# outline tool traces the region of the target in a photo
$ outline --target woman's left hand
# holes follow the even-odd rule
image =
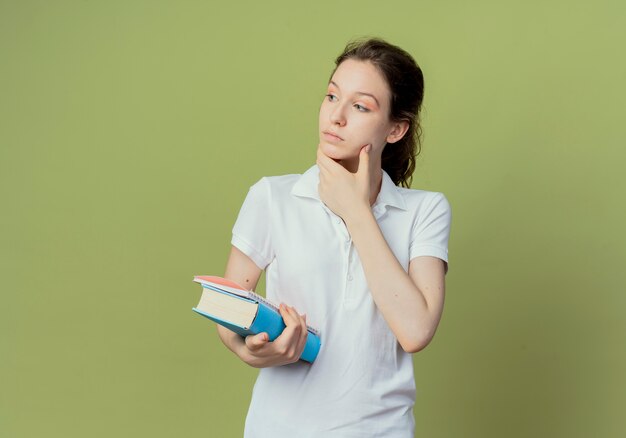
[[[323,153],[319,145],[317,152],[317,162],[320,172],[320,179],[318,190],[320,198],[330,210],[347,222],[351,214],[359,214],[363,208],[370,209],[370,194],[369,153],[372,145],[365,145],[360,151],[358,168],[356,173],[352,173]]]

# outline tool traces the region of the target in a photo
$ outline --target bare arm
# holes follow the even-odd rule
[[[280,311],[286,326],[282,334],[271,343],[266,332],[244,338],[222,326],[217,324],[218,333],[223,343],[241,359],[248,364],[258,368],[281,365],[296,362],[299,358],[305,346],[307,334],[306,323],[306,316],[299,315],[295,309],[281,304]],[[224,277],[250,290],[254,290],[258,283],[262,270],[245,254],[233,246],[228,260]]]
[[[230,253],[225,272],[224,278],[231,280],[249,290],[255,290],[262,271],[252,260],[239,250],[233,246]],[[241,357],[238,352],[242,349],[245,343],[243,338],[234,332],[218,324],[217,325],[218,333],[223,343],[232,351]]]
[[[372,145],[365,145],[360,152],[357,173],[352,173],[330,158],[318,147],[317,161],[320,171],[320,182],[318,189],[320,197],[329,208],[344,220],[360,257],[368,285],[375,303],[404,350],[408,352],[417,352],[424,348],[432,340],[442,314],[445,286],[445,262],[437,257],[424,256],[416,257],[409,262],[409,273],[405,272],[388,245],[369,206],[375,201],[377,192],[372,186],[380,187],[382,174],[379,157],[371,165],[369,154]],[[375,171],[379,178],[372,177]]]
[[[408,352],[416,352],[426,347],[433,337],[442,315],[445,291],[445,265],[443,260],[435,257],[423,256],[412,259],[409,264],[409,273],[405,272],[388,245],[370,209],[368,209],[360,214],[352,215],[346,223],[362,263],[367,282],[375,302],[403,349]]]

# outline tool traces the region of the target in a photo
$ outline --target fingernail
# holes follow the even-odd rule
[[[369,153],[372,147],[372,146],[373,145],[369,144],[365,147],[365,151]]]

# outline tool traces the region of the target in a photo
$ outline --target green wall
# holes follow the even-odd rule
[[[191,311],[201,293],[191,276],[223,273],[232,225],[248,187],[264,175],[300,173],[314,163],[317,140],[317,113],[335,57],[351,37],[379,35],[413,53],[425,72],[424,148],[412,187],[445,192],[454,208],[446,305],[439,331],[430,347],[414,356],[417,382],[416,425],[417,437],[621,437],[626,435],[626,268],[625,195],[626,7],[618,1],[498,2],[301,2],[240,2],[159,1],[0,1],[0,437],[172,437],[240,437],[255,372],[241,363],[220,344],[214,328]]]

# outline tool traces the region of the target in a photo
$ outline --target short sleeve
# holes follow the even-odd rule
[[[233,227],[231,243],[250,258],[260,269],[264,269],[273,259],[273,252],[271,236],[270,209],[271,198],[270,187],[267,178],[262,178],[250,188],[241,208],[236,221]]]
[[[449,203],[445,196],[441,193],[435,192],[432,200],[428,203],[426,208],[420,210],[413,226],[411,237],[411,242],[409,252],[409,260],[419,256],[433,256],[442,259],[446,264],[446,270],[447,272],[448,252],[448,244],[450,232],[451,220],[451,208]]]

